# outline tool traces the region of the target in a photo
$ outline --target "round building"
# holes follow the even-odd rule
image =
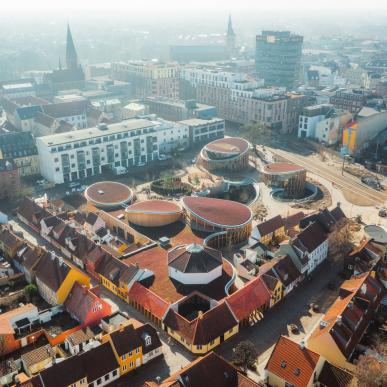
[[[146,200],[148,201],[137,202],[126,208],[126,216],[128,221],[136,225],[146,227],[155,227],[164,226],[178,221],[182,215],[182,208],[176,203],[164,200]]]
[[[243,204],[233,201],[213,198],[201,197],[191,197],[183,197],[182,202],[185,213],[185,219],[192,229],[197,231],[211,234],[215,234],[211,241],[211,246],[223,246],[227,243],[237,244],[248,239],[251,231],[252,214],[250,208]]]
[[[178,246],[168,252],[168,269],[170,278],[176,280],[185,285],[206,285],[222,276],[223,261],[222,254],[220,251],[204,245],[193,243],[194,244]]]
[[[236,171],[244,169],[248,167],[249,157],[249,149],[250,145],[248,141],[244,139],[235,137],[230,137],[228,138],[224,138],[213,141],[203,147],[200,154],[200,159],[203,166],[209,171],[218,170],[225,170]]]
[[[119,208],[132,202],[133,198],[133,191],[127,186],[121,183],[110,181],[105,181],[101,182],[98,182],[91,185],[86,189],[84,194],[87,201],[95,206],[95,207],[107,210]]]
[[[276,162],[265,165],[262,169],[262,177],[265,184],[270,187],[282,189],[284,190],[284,196],[291,198],[302,198],[305,192],[306,171],[303,167],[290,163]]]

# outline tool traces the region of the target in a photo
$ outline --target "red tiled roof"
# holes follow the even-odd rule
[[[264,166],[263,170],[267,173],[272,173],[276,174],[294,172],[298,172],[304,170],[304,168],[300,166],[295,164],[288,163],[274,162],[276,163],[271,163]]]
[[[184,207],[195,216],[200,218],[205,221],[216,226],[225,227],[242,226],[250,222],[252,217],[251,210],[246,206],[240,203],[228,200],[203,197],[195,197],[191,196],[182,198]]]
[[[246,318],[255,310],[260,308],[266,304],[270,302],[271,295],[270,292],[262,280],[260,276],[249,282],[243,287],[232,294],[226,298],[226,301],[237,318],[240,321]]]
[[[144,286],[137,282],[133,284],[133,285],[129,291],[128,296],[130,300],[135,302],[150,312],[155,316],[161,320],[164,316],[170,304],[161,298],[153,292]]]
[[[296,387],[307,387],[312,377],[317,364],[321,356],[307,348],[303,348],[297,343],[288,338],[281,336],[276,344],[267,364],[265,369],[288,383],[293,385]],[[269,384],[270,382],[270,374],[269,376]]]
[[[165,214],[174,213],[182,211],[181,207],[176,203],[171,201],[163,200],[147,200],[145,201],[137,202],[129,206],[126,210],[127,212],[140,213],[160,213]]]
[[[153,272],[154,276],[151,281],[145,280],[143,284],[145,286],[160,297],[167,302],[174,302],[189,294],[194,290],[198,290],[207,295],[218,300],[225,296],[224,287],[231,277],[232,273],[231,265],[225,259],[223,262],[223,269],[222,276],[207,285],[197,286],[187,286],[170,279],[168,270],[167,251],[159,246],[154,246],[135,253],[126,258],[121,261],[128,265],[138,264],[141,269],[147,269]]]

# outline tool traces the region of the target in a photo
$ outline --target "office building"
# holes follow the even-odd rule
[[[177,148],[185,148],[189,145],[188,128],[183,125],[161,120],[131,119],[115,124],[101,124],[97,127],[36,138],[42,176],[49,181],[59,184],[84,178],[90,176],[100,174],[104,168],[122,167],[129,168],[137,165],[142,166],[148,162],[158,160],[160,154],[165,154]]]
[[[369,92],[364,92],[360,90],[345,90],[342,89],[337,91],[330,99],[330,103],[337,108],[341,109],[346,110],[352,113],[357,113],[365,105]]]
[[[175,63],[165,63],[151,60],[153,61],[140,61],[120,62],[112,63],[112,76],[114,80],[129,82],[131,85],[134,98],[144,98],[150,96],[161,96],[171,98],[178,98],[179,74],[179,66]]]
[[[300,66],[302,51],[303,37],[298,35],[292,34],[288,31],[263,31],[261,35],[257,35],[256,40],[256,69],[258,77],[264,79],[265,86],[283,86],[288,89],[292,89],[297,85],[300,74]]]
[[[189,131],[189,143],[194,146],[194,145],[206,143],[210,141],[224,137],[225,127],[225,121],[222,119],[214,117],[216,118],[208,119],[193,118],[181,121],[180,123],[188,127]]]
[[[180,121],[196,117],[200,119],[213,119],[216,115],[216,107],[199,103],[194,100],[185,100],[173,99],[162,97],[148,97],[142,102],[149,107],[149,113],[154,114],[164,119],[174,121]]]

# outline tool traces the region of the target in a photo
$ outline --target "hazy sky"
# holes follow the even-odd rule
[[[1,11],[34,12],[40,13],[46,11],[72,10],[97,11],[107,10],[112,11],[117,10],[135,13],[183,11],[193,10],[209,10],[214,11],[219,10],[220,12],[240,10],[253,10],[258,12],[263,9],[270,10],[289,8],[293,10],[312,9],[331,9],[364,10],[387,9],[387,0],[381,0],[283,0],[272,0],[263,2],[262,0],[195,0],[191,1],[179,0],[3,0],[1,6]]]

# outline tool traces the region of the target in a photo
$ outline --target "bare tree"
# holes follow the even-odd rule
[[[360,357],[356,366],[355,373],[359,387],[379,387],[387,385],[387,344],[385,340],[377,342],[375,346],[367,354],[360,356]]]

